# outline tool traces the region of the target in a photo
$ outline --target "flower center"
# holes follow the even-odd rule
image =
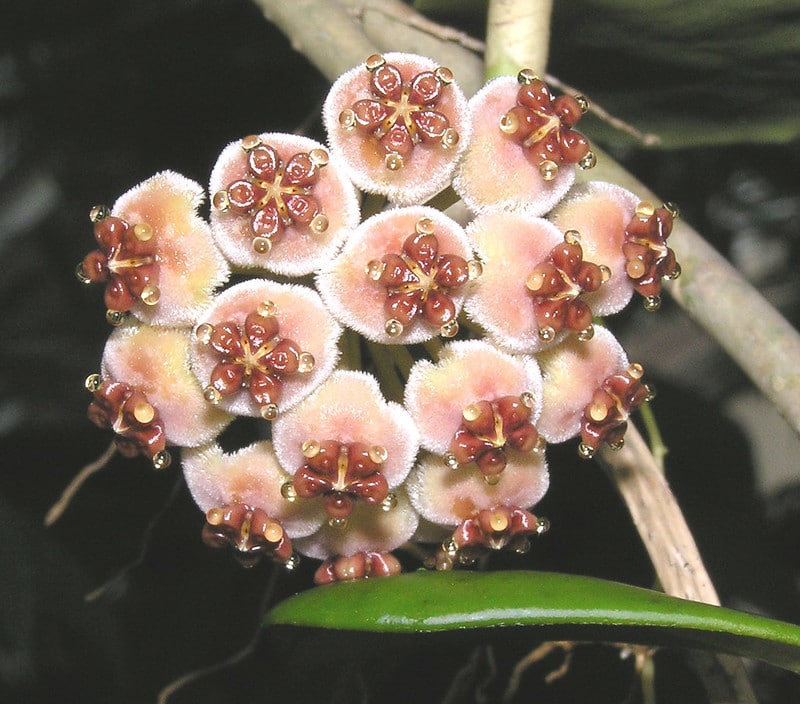
[[[128,458],[141,454],[151,459],[156,469],[161,469],[169,466],[171,458],[166,449],[166,439],[164,425],[156,408],[150,403],[143,392],[127,384],[121,382],[103,381],[99,374],[93,374],[86,379],[85,386],[93,395],[88,411],[89,418],[99,427],[111,429],[117,436],[116,443],[121,453]]]
[[[285,164],[275,148],[262,142],[259,136],[253,135],[243,139],[241,145],[247,157],[247,173],[244,178],[232,181],[226,188],[216,192],[212,199],[212,205],[217,211],[226,212],[230,210],[250,218],[253,237],[253,247],[256,253],[267,254],[290,226],[301,226],[313,234],[321,234],[327,230],[330,222],[313,195],[313,190],[320,177],[320,169],[328,164],[329,154],[321,148],[295,154]]]
[[[538,168],[545,181],[556,179],[560,164],[577,164],[583,169],[592,168],[596,162],[594,154],[590,151],[588,142],[584,136],[571,129],[588,109],[588,101],[583,97],[560,96],[554,99],[546,84],[527,68],[518,74],[519,89],[517,94],[516,105],[503,115],[499,125],[502,132],[521,144],[526,157]]]
[[[674,220],[678,215],[677,208],[672,204],[668,203],[657,209],[650,202],[641,202],[637,206],[633,217],[625,229],[625,242],[622,249],[626,259],[626,274],[633,281],[635,290],[645,298],[644,305],[648,311],[656,311],[660,306],[661,281],[664,277],[674,279],[680,275],[681,271],[673,250],[667,246],[666,241],[672,230]]]
[[[457,131],[451,127],[447,116],[436,108],[443,94],[444,88],[452,82],[452,74],[448,69],[441,67],[432,72],[426,71],[419,73],[406,83],[398,68],[389,63],[381,55],[373,55],[367,59],[365,67],[370,74],[370,90],[372,97],[356,101],[353,105],[339,113],[339,123],[344,130],[356,130],[374,139],[384,157],[384,166],[390,170],[397,170],[403,167],[416,145],[423,143],[438,144],[444,148],[454,147],[460,139]]]
[[[534,402],[532,394],[526,392],[518,396],[504,396],[492,401],[484,400],[473,403],[465,407],[462,412],[462,422],[454,437],[449,450],[444,460],[453,470],[471,462],[475,462],[489,484],[496,484],[507,463],[505,450],[507,446],[521,452],[542,451],[544,443],[534,425],[530,422],[531,412]]]
[[[307,461],[295,474],[292,482],[293,492],[284,492],[303,498],[325,496],[325,507],[331,526],[343,527],[353,510],[355,500],[360,499],[369,504],[378,504],[385,510],[389,510],[394,506],[395,500],[389,489],[387,481],[380,470],[387,458],[387,451],[383,446],[366,444],[361,442],[343,443],[333,440],[319,441],[311,438],[303,443],[302,452]]]
[[[641,365],[633,363],[625,370],[606,378],[594,393],[591,401],[584,409],[581,431],[581,442],[578,449],[581,457],[591,458],[602,443],[607,443],[613,450],[620,449],[623,445],[628,419],[632,411],[654,396],[652,390],[641,381],[644,371]]]
[[[390,337],[397,337],[417,319],[439,326],[441,334],[445,337],[453,337],[458,331],[456,306],[452,297],[466,282],[478,275],[479,269],[477,262],[469,262],[455,254],[439,254],[439,242],[434,233],[434,223],[428,218],[423,217],[416,223],[415,232],[406,239],[400,254],[388,253],[379,260],[372,260],[366,266],[367,276],[388,290],[383,308],[388,318],[384,329]]]
[[[78,277],[85,284],[107,282],[104,296],[107,307],[107,318],[110,323],[118,325],[126,313],[139,301],[149,306],[157,304],[161,296],[158,285],[159,265],[153,229],[147,223],[139,223],[132,226],[123,219],[110,215],[110,211],[104,206],[94,206],[89,216],[94,225],[94,235],[100,247],[88,254],[75,270]]]
[[[548,342],[554,340],[557,333],[565,329],[577,332],[580,340],[588,340],[593,336],[592,311],[581,297],[583,293],[596,291],[612,275],[607,267],[584,261],[579,234],[574,229],[565,232],[564,243],[553,248],[546,259],[535,268],[526,281],[526,286],[531,293],[537,322],[541,339]]]
[[[230,546],[236,550],[239,561],[246,566],[251,566],[267,555],[291,568],[294,564],[291,542],[280,523],[270,517],[263,509],[250,507],[235,501],[235,503],[208,510],[202,534],[203,540],[209,546],[219,548]]]
[[[313,355],[302,351],[294,341],[280,336],[280,326],[276,317],[277,307],[271,302],[264,302],[254,311],[248,314],[241,325],[234,321],[228,321],[217,324],[203,323],[195,329],[195,338],[200,342],[209,346],[219,359],[211,373],[210,382],[204,391],[205,398],[212,403],[219,403],[221,399],[237,393],[243,389],[248,389],[251,398],[259,407],[261,415],[270,421],[276,417],[283,384],[286,378],[296,374],[307,374],[313,370],[315,363]]]

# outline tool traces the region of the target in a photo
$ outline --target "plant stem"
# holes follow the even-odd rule
[[[545,73],[548,58],[552,4],[552,0],[491,0],[489,4],[484,77],[488,79],[503,75],[516,75],[521,68],[528,68],[541,75]]]

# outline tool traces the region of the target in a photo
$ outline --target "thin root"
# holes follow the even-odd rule
[[[104,468],[113,457],[117,450],[116,442],[111,442],[109,446],[99,458],[83,467],[79,473],[75,476],[65,489],[59,499],[51,506],[44,519],[44,524],[47,528],[58,520],[69,505],[75,495],[88,478],[98,471]]]

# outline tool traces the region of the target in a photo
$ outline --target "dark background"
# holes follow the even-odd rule
[[[198,537],[203,520],[180,480],[179,466],[156,474],[146,462],[115,459],[86,485],[58,523],[45,531],[42,517],[75,473],[104,452],[111,438],[88,422],[83,378],[97,370],[107,330],[100,292],[79,285],[73,269],[94,244],[87,212],[162,169],[174,169],[204,184],[218,153],[231,140],[259,131],[302,131],[322,139],[317,115],[328,85],[249,2],[175,0],[46,2],[5,0],[0,33],[0,331],[0,702],[151,702],[165,685],[187,672],[222,661],[254,639],[256,652],[186,688],[174,701],[409,701],[477,702],[495,700],[514,662],[535,644],[530,633],[382,639],[288,633],[258,636],[258,620],[265,605],[309,585],[315,565],[305,564],[293,575],[276,574],[268,564],[245,572],[226,555],[205,549]],[[800,492],[797,481],[772,483],[754,463],[746,437],[725,411],[750,385],[704,334],[667,303],[643,340],[634,336],[645,314],[631,310],[614,323],[660,392],[654,408],[670,448],[668,473],[725,604],[800,622]],[[681,205],[682,214],[729,256],[748,266],[756,284],[797,324],[800,148],[796,145],[713,147],[656,152],[617,148],[615,153],[650,186]],[[525,560],[501,564],[578,572],[644,585],[653,584],[649,563],[618,499],[595,464],[578,462],[572,445],[550,449],[553,489],[537,511],[550,517],[554,528]],[[524,681],[525,695],[543,701],[637,702],[631,665],[609,648],[587,647],[577,654],[570,675],[552,688],[540,685],[543,668]],[[675,652],[658,658],[659,686],[687,701],[703,701],[698,682]],[[800,702],[798,679],[761,667],[754,675],[763,702]],[[550,72],[579,85],[579,55],[556,49]],[[109,579],[109,586],[90,602],[85,597]]]

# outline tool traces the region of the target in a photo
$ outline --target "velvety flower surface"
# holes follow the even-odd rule
[[[196,447],[212,441],[232,420],[231,415],[207,403],[203,396],[203,390],[189,367],[189,351],[191,343],[191,331],[187,328],[176,329],[130,324],[119,327],[110,335],[103,353],[101,369],[101,379],[123,382],[145,394],[148,401],[158,412],[163,424],[167,444],[186,447]]]
[[[586,259],[607,266],[611,276],[598,291],[585,294],[585,299],[595,315],[604,316],[621,311],[629,302],[633,293],[633,283],[626,273],[626,259],[623,249],[626,239],[626,230],[639,202],[639,198],[626,189],[611,183],[590,181],[576,186],[547,216],[561,231],[575,230],[580,236],[580,240]]]
[[[543,377],[543,408],[537,427],[549,443],[559,443],[580,434],[584,410],[591,401],[595,391],[607,377],[625,369],[628,365],[627,355],[612,333],[603,327],[597,325],[593,338],[584,342],[570,337],[562,343],[537,355]]]
[[[352,181],[364,191],[384,195],[391,201],[400,205],[424,202],[446,186],[470,135],[466,100],[450,71],[427,58],[411,54],[389,53],[369,57],[364,64],[345,73],[333,84],[323,108],[323,118],[332,152],[341,155]]]
[[[477,270],[472,259],[472,248],[461,226],[436,209],[423,206],[391,209],[366,219],[352,235],[338,257],[317,276],[317,287],[330,310],[341,322],[375,342],[405,344],[420,342],[438,335],[453,336],[458,330],[457,318]]]
[[[249,136],[228,145],[220,155],[211,174],[209,190],[212,194],[211,224],[217,241],[224,254],[234,266],[296,276],[311,273],[334,254],[351,229],[359,223],[359,209],[356,191],[345,175],[337,156],[330,154],[322,144],[302,136],[278,133]]]
[[[347,523],[356,505],[364,502],[377,511],[392,507],[391,493],[402,483],[410,470],[419,447],[418,431],[405,409],[398,404],[385,401],[375,378],[367,373],[341,370],[333,373],[330,378],[311,395],[287,413],[281,415],[273,425],[273,437],[276,453],[282,466],[293,475],[293,486],[298,497],[324,496],[326,509],[334,525]]]
[[[484,328],[494,343],[510,351],[524,353],[535,352],[563,338],[569,328],[562,325],[563,333],[552,330],[554,322],[543,323],[541,316],[537,315],[538,293],[531,290],[531,277],[550,256],[551,252],[564,244],[564,233],[547,220],[532,217],[522,212],[496,212],[481,214],[467,226],[467,233],[474,245],[483,268],[482,274],[475,284],[465,305],[465,310],[469,317]],[[560,304],[582,299],[583,290],[579,281],[571,282],[568,291],[562,292],[562,287],[554,289],[553,301]],[[568,280],[556,272],[555,280],[560,286]]]
[[[279,522],[290,538],[305,537],[318,530],[326,518],[321,501],[286,501],[281,489],[291,477],[280,467],[270,441],[261,441],[228,454],[216,444],[182,452],[182,466],[187,485],[196,503],[204,513],[217,508],[238,504],[264,510],[270,517]]]
[[[228,279],[228,265],[213,242],[209,226],[196,212],[205,198],[202,186],[173,171],[164,171],[148,179],[121,196],[110,211],[100,206],[93,209],[91,215],[100,249],[87,256],[79,267],[78,275],[87,282],[100,281],[107,282],[105,298],[110,323],[119,324],[122,314],[129,312],[148,324],[168,326],[190,325],[197,313],[207,305],[214,291]]]
[[[282,410],[291,407],[317,387],[334,369],[339,359],[338,341],[342,328],[330,315],[316,292],[298,284],[284,284],[264,279],[252,279],[236,285],[221,293],[201,316],[194,332],[194,342],[191,349],[191,366],[209,401],[237,415],[262,416],[271,420]]]
[[[455,526],[467,519],[474,517],[479,511],[497,506],[526,507],[535,505],[545,494],[549,485],[548,468],[544,453],[520,453],[514,450],[507,450],[508,462],[499,481],[493,484],[487,483],[482,472],[474,464],[453,471],[439,456],[428,455],[423,458],[410,475],[407,484],[408,492],[414,507],[422,517],[433,523],[444,526]]]
[[[538,216],[544,215],[562,199],[574,182],[576,168],[568,163],[559,167],[547,179],[538,165],[530,162],[523,145],[501,130],[501,123],[508,112],[515,105],[520,86],[516,78],[508,76],[497,78],[487,83],[469,102],[469,117],[472,128],[472,137],[452,183],[454,188],[471,210],[478,213],[487,211],[525,209]]]

